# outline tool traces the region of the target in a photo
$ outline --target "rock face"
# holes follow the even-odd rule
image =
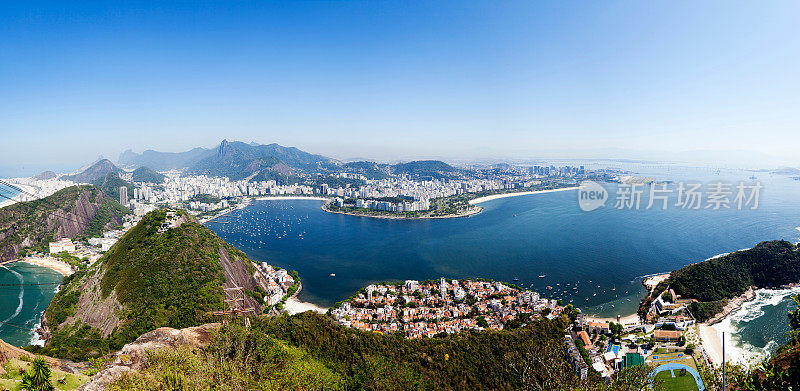
[[[220,327],[219,322],[196,327],[192,327],[179,330],[163,327],[144,334],[133,342],[125,345],[122,350],[112,354],[106,367],[95,375],[90,381],[81,386],[78,390],[91,391],[104,390],[112,381],[124,373],[130,371],[138,371],[147,365],[147,351],[162,349],[172,349],[184,346],[192,348],[204,348],[211,342],[211,331]]]
[[[227,250],[221,247],[219,251],[220,263],[222,267],[225,278],[225,282],[222,288],[228,288],[241,287],[252,290],[256,290],[258,286],[257,282],[247,269],[243,262],[232,261]],[[254,307],[257,313],[261,312],[261,303],[249,296],[245,296],[246,307]]]
[[[121,323],[118,314],[122,313],[123,307],[117,299],[116,292],[112,292],[107,297],[103,297],[100,287],[100,282],[103,276],[103,272],[99,270],[96,274],[90,275],[80,282],[81,286],[81,293],[76,306],[76,312],[71,316],[60,326],[77,324],[84,324],[100,331],[103,338],[108,338],[114,330]]]
[[[100,228],[111,229],[122,224],[123,209],[116,202],[90,186],[74,186],[62,190],[41,200],[24,203],[19,203],[0,209],[0,261],[15,259],[22,248],[39,244],[47,240],[55,240],[63,238],[75,238],[82,235],[93,225]]]

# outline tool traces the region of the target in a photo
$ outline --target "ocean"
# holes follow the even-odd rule
[[[587,213],[579,209],[576,190],[505,198],[482,203],[483,212],[470,217],[438,220],[387,220],[328,213],[321,210],[321,200],[278,200],[256,201],[246,208],[221,217],[206,225],[254,259],[299,272],[304,286],[298,298],[326,307],[355,294],[363,287],[373,282],[451,278],[489,278],[513,283],[578,306],[586,313],[603,316],[633,314],[645,291],[641,284],[642,276],[666,272],[721,254],[751,247],[762,241],[780,239],[800,241],[800,182],[787,177],[747,171],[685,167],[640,165],[630,168],[640,175],[675,181],[748,181],[753,174],[764,184],[758,210],[686,210],[678,208],[639,210],[617,210],[612,197],[605,207]],[[734,346],[742,355],[763,353],[786,341],[787,321],[785,313],[791,306],[787,291],[765,291],[763,296],[740,309],[718,327],[735,334]],[[32,328],[53,294],[53,287],[25,288],[22,310],[10,321]],[[0,296],[0,321],[14,314],[19,304],[19,287],[0,286],[5,293]],[[23,263],[8,267],[23,277],[57,281],[61,276]],[[31,343],[32,332],[0,326],[0,337],[19,346]],[[18,275],[0,268],[2,284],[19,284]],[[606,185],[613,198],[618,186]]]
[[[58,284],[62,279],[62,275],[46,268],[22,262],[18,262],[7,265],[0,265],[0,322],[0,339],[15,346],[25,346],[38,343],[38,340],[32,331],[39,326],[41,315],[54,296]]]
[[[19,191],[5,185],[0,185],[0,206],[4,206],[10,202],[10,198],[12,198],[18,194],[19,194]]]
[[[544,295],[574,304],[591,315],[610,316],[634,313],[645,291],[641,283],[643,276],[666,272],[724,253],[749,248],[762,241],[781,239],[797,242],[800,238],[800,208],[796,199],[800,192],[800,182],[781,176],[757,173],[758,179],[764,185],[757,210],[686,210],[678,208],[639,210],[617,210],[612,198],[605,207],[586,213],[578,207],[576,190],[505,198],[482,203],[484,212],[470,217],[438,220],[390,220],[332,214],[320,210],[321,200],[268,200],[256,202],[206,225],[255,260],[298,271],[304,284],[299,299],[326,307],[357,293],[360,288],[374,282],[450,278],[490,278],[537,290]],[[774,348],[768,341],[784,342],[788,328],[784,308],[788,308],[788,293],[777,292],[770,301],[780,307],[773,309],[757,305],[743,307],[740,320],[730,326],[733,331],[741,330],[740,345],[743,351]],[[714,169],[677,167],[642,167],[636,169],[641,175],[676,181],[749,181],[754,172],[735,170],[718,172]],[[612,195],[617,193],[617,185],[606,185]],[[769,328],[754,326],[760,322],[773,325]]]

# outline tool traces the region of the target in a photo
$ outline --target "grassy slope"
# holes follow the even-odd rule
[[[129,391],[173,389],[196,390],[216,389],[221,390],[244,390],[267,389],[298,390],[343,390],[343,379],[304,351],[268,337],[233,340],[222,336],[202,353],[185,348],[162,350],[151,353],[147,368],[139,372],[127,373],[108,386],[108,391],[123,390]],[[260,347],[255,355],[247,355],[250,351],[239,346],[240,343],[256,344]]]
[[[23,376],[19,373],[19,367],[29,371],[31,370],[31,362],[14,359],[3,364],[3,369],[7,372],[0,376],[0,387],[4,387],[13,391],[22,390],[20,382]],[[89,377],[81,374],[69,374],[55,369],[51,369],[51,382],[57,390],[73,390],[89,380]],[[58,381],[63,378],[65,380],[63,384]]]

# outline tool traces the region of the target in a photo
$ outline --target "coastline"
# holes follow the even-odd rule
[[[723,308],[721,312],[716,315],[703,323],[712,326],[724,320],[728,316],[732,313],[740,309],[744,303],[753,300],[756,296],[755,289],[751,285],[746,292],[741,295],[729,300]]]
[[[591,321],[610,322],[619,323],[626,327],[633,327],[643,325],[642,321],[637,313],[630,313],[632,314],[619,315],[619,321],[614,317],[603,317],[587,315],[587,319]],[[670,273],[657,273],[643,276],[642,285],[646,287],[651,294],[658,283],[669,277]]]
[[[23,262],[47,268],[57,272],[61,274],[66,277],[75,273],[71,266],[61,261],[54,258],[49,258],[30,257],[21,259],[11,262]]]
[[[251,201],[280,200],[311,200],[328,201],[328,198],[318,197],[292,196],[264,196],[260,197],[243,197],[243,202],[227,209],[212,216],[204,218],[199,220],[201,224],[209,222],[228,214],[236,210],[240,210],[250,205]]]
[[[409,217],[398,215],[374,215],[351,212],[330,210],[326,208],[327,203],[321,206],[321,209],[329,213],[333,213],[352,216],[383,219],[404,220],[412,220],[435,219],[443,219],[467,217],[483,212],[483,207],[476,207],[475,209],[471,209],[464,213],[456,215],[430,216]]]
[[[230,207],[225,210],[218,213],[210,217],[199,219],[199,221],[202,225],[225,215],[234,211],[242,209],[249,205],[252,199],[246,198],[245,197],[244,202],[233,207]]]
[[[521,192],[514,192],[497,194],[481,197],[479,197],[469,201],[468,200],[469,204],[473,205],[497,199],[511,197],[521,196],[526,195],[547,193],[565,191],[572,190],[576,190],[580,188],[576,186],[577,187],[568,187],[555,189],[541,190]]]
[[[655,289],[657,285],[668,278],[671,274],[671,272],[667,273],[660,274],[652,275],[644,279],[642,283],[647,288],[650,293]]]
[[[297,290],[292,296],[288,298],[284,304],[283,308],[288,314],[293,315],[301,313],[308,311],[313,311],[322,314],[326,314],[328,309],[324,308],[312,303],[299,301],[297,298],[298,295],[302,289],[302,284],[301,282]]]
[[[713,365],[719,365],[722,361],[722,347],[721,332],[712,326],[721,322],[731,314],[738,310],[747,302],[752,301],[756,296],[754,287],[749,287],[745,293],[737,297],[730,300],[724,307],[722,311],[704,323],[697,324],[703,350]],[[730,349],[725,354],[726,361],[731,360]]]
[[[636,326],[640,324],[640,319],[637,313],[621,316],[619,320],[615,318],[604,317],[586,316],[587,321],[608,322],[620,323],[625,327],[629,327]]]
[[[311,196],[263,196],[261,197],[255,197],[254,200],[262,201],[267,200],[310,200],[329,201],[330,198]]]

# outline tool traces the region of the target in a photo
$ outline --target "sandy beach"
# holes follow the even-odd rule
[[[291,315],[302,313],[308,311],[312,311],[317,312],[323,314],[327,313],[327,309],[311,303],[299,301],[297,298],[302,289],[302,284],[301,282],[296,292],[290,297],[286,301],[283,307],[284,310]]]
[[[294,297],[289,297],[286,301],[283,308],[288,313],[292,315],[308,311],[312,311],[324,314],[327,312],[327,309],[321,307],[314,304],[300,301]]]
[[[74,272],[71,266],[61,261],[54,258],[48,258],[31,257],[27,258],[19,259],[19,262],[24,262],[48,268],[57,272],[65,276],[72,275]]]
[[[719,365],[722,361],[722,346],[720,336],[718,330],[707,324],[703,323],[698,325],[698,329],[704,351],[708,355],[713,365]],[[730,355],[726,353],[726,358],[730,361]]]
[[[737,310],[746,302],[755,298],[755,290],[751,287],[743,294],[733,299],[729,300],[721,312],[710,319],[707,322],[698,324],[698,328],[703,347],[706,353],[714,365],[719,365],[722,361],[722,347],[720,331],[712,326],[718,323],[725,319],[728,315]],[[726,360],[731,360],[731,355],[726,352]]]
[[[502,198],[521,196],[526,195],[547,193],[574,190],[578,189],[580,187],[569,187],[565,188],[560,188],[556,189],[544,190],[521,192],[506,193],[491,195],[474,199],[468,202],[473,205],[484,202]]]
[[[620,317],[620,321],[617,321],[616,317],[611,318],[607,317],[598,317],[588,316],[586,317],[587,321],[605,322],[609,322],[620,323],[624,325],[622,326],[636,325],[640,324],[640,320],[638,314],[630,314]]]

